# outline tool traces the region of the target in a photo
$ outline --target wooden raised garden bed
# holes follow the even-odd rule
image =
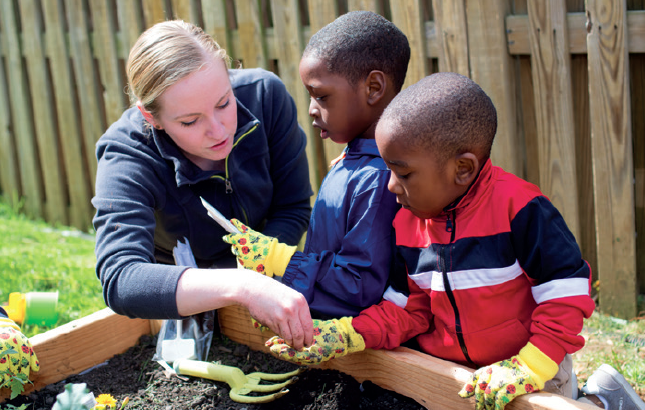
[[[142,335],[156,333],[159,329],[159,321],[132,319],[119,315],[107,308],[93,314],[30,338],[41,365],[40,371],[33,374],[33,385],[26,387],[25,394],[61,380],[104,362],[114,356],[122,353],[135,344]],[[319,368],[337,370],[350,375],[360,382],[369,380],[382,387],[410,397],[429,409],[456,409],[473,410],[474,400],[463,400],[456,394],[470,376],[470,369],[406,348],[402,347],[394,350],[368,350],[324,363]],[[274,334],[270,332],[262,333],[251,325],[250,316],[245,308],[233,306],[218,310],[221,332],[234,341],[247,345],[252,349],[268,352],[263,343]],[[536,393],[519,397],[507,406],[508,410],[545,410],[598,409],[560,396],[547,393]],[[5,388],[0,395],[1,400],[8,398],[9,392]]]

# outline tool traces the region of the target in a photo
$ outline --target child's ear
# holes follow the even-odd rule
[[[469,186],[477,176],[479,169],[479,161],[476,155],[470,152],[465,153],[461,154],[456,157],[456,166],[455,181],[456,185]]]
[[[387,86],[387,79],[385,75],[382,71],[376,70],[372,70],[368,75],[364,83],[367,93],[367,100],[370,105],[375,105],[384,97]]]

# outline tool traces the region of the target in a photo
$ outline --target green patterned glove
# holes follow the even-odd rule
[[[39,363],[28,338],[21,333],[19,328],[12,319],[5,318],[0,318],[0,374],[2,378],[2,383],[0,387],[9,387],[12,391],[12,396],[19,394],[23,389],[23,385],[29,381],[30,370],[36,372],[39,370]]]
[[[266,346],[269,346],[272,353],[281,359],[295,363],[308,365],[315,364],[352,353],[364,350],[365,346],[364,340],[362,336],[353,329],[351,317],[344,317],[340,319],[334,319],[326,321],[318,320],[313,320],[314,330],[314,342],[312,346],[304,348],[302,351],[297,351],[285,343],[283,339],[278,336],[274,336],[266,342]]]
[[[517,355],[510,358],[479,369],[473,375],[471,381],[465,384],[459,394],[463,398],[468,398],[474,395],[476,400],[476,410],[502,410],[515,397],[543,389],[545,382],[553,378],[558,370],[558,365],[530,342]]]
[[[231,219],[231,221],[241,233],[232,233],[223,237],[224,241],[232,245],[232,251],[241,265],[248,269],[256,271],[270,277],[274,275],[279,276],[283,275],[292,256],[296,250],[296,246],[289,246],[280,242],[275,238],[261,234],[251,229],[236,219]]]

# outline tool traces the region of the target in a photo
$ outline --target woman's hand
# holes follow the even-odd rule
[[[284,339],[286,343],[298,350],[310,346],[313,342],[313,324],[308,305],[304,296],[298,292],[274,280],[266,281],[257,281],[248,288],[247,302],[243,303],[249,310],[251,314],[256,320],[269,328]]]
[[[290,345],[299,350],[313,343],[313,325],[307,301],[303,295],[273,279],[247,269],[200,269],[190,268],[185,271],[178,282],[176,297],[178,313],[183,316],[187,316],[232,305],[242,305],[250,311],[251,316],[280,336]]]

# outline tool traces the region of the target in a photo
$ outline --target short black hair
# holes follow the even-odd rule
[[[410,58],[410,47],[406,36],[392,23],[380,15],[370,11],[353,11],[340,16],[332,22],[326,25],[312,36],[303,53],[303,57],[313,56],[325,62],[330,73],[341,75],[348,80],[349,84],[355,85],[366,77],[371,71],[377,70],[381,71],[392,80],[396,92],[400,91],[404,82]]]
[[[405,138],[405,142],[412,149],[418,148],[430,151],[440,165],[450,158],[466,152],[472,152],[483,162],[490,158],[490,153],[497,127],[497,116],[494,104],[482,88],[469,78],[456,73],[440,72],[428,76],[399,93],[390,103],[379,120],[393,133],[396,139]]]

